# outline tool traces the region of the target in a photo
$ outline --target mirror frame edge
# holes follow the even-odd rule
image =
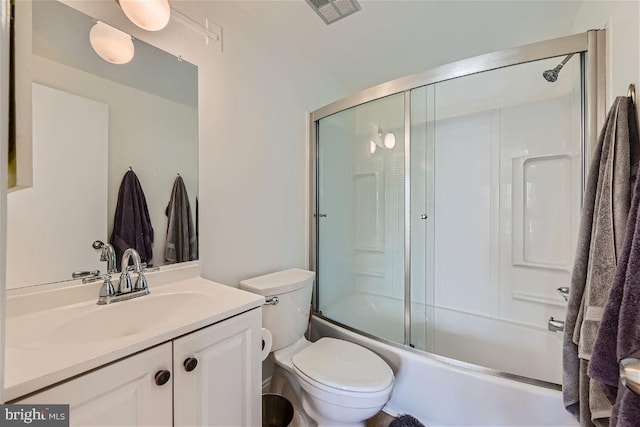
[[[33,172],[31,115],[32,111],[31,96],[31,85],[32,75],[31,71],[32,39],[32,0],[15,0],[14,5],[14,67],[22,72],[13,74],[14,80],[10,82],[15,95],[14,105],[15,135],[16,177],[15,185],[7,189],[10,192],[15,191],[33,186]]]
[[[3,124],[0,136],[0,214],[0,403],[4,403],[4,370],[5,336],[6,274],[6,244],[7,184],[8,160],[8,135],[9,113],[9,83],[8,73],[0,73],[0,118]],[[10,21],[11,8],[10,0],[0,0],[0,69],[9,70]]]

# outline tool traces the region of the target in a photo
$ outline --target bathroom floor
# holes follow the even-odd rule
[[[366,427],[387,427],[394,418],[390,415],[382,411],[373,417],[367,420]]]

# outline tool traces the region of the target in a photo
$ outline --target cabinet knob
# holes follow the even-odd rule
[[[196,358],[190,357],[186,359],[185,360],[183,364],[183,365],[186,371],[189,372],[193,371],[196,367],[198,362]]]
[[[170,379],[171,375],[170,371],[166,370],[159,370],[155,375],[155,381],[156,385],[161,386],[167,383]]]

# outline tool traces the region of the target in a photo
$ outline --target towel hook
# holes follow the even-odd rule
[[[130,171],[132,171],[132,167],[130,165],[128,169]]]
[[[635,105],[636,97],[635,89],[635,85],[634,84],[630,84],[628,90],[627,96],[631,98],[633,104]]]
[[[177,173],[177,177],[180,177],[180,173]]]

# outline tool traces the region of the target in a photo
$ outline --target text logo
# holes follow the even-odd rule
[[[57,427],[69,427],[69,405],[63,405],[59,404],[53,405],[35,405],[13,404],[0,405],[0,425],[9,427],[18,426]]]

